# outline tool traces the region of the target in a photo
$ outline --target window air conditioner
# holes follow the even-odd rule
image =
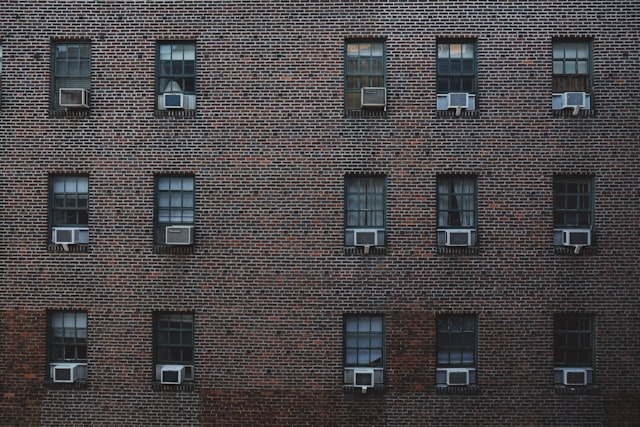
[[[354,237],[354,246],[363,246],[368,247],[373,246],[377,246],[377,242],[378,230],[366,229],[353,229]]]
[[[446,246],[471,246],[471,242],[472,230],[466,229],[453,229],[449,230],[445,230],[445,234],[446,238],[445,243]]]
[[[165,365],[161,367],[160,377],[161,375],[161,384],[182,384],[184,378],[185,372],[185,365]]]
[[[588,229],[562,229],[563,243],[564,246],[589,246],[591,243],[591,231]]]
[[[361,107],[384,107],[386,104],[386,89],[381,87],[365,87],[361,89]]]
[[[85,108],[85,109],[89,107],[89,91],[85,89],[81,88],[59,88],[59,98],[58,102],[61,107],[70,108]]]
[[[464,109],[468,108],[469,100],[469,93],[457,93],[447,93],[448,109],[455,108],[464,108]]]
[[[354,387],[361,387],[365,392],[367,388],[374,387],[375,381],[374,373],[374,369],[370,368],[354,368],[353,372],[353,383]]]
[[[583,369],[565,368],[563,371],[563,376],[562,380],[564,385],[572,386],[577,385],[587,385],[587,370]]]
[[[82,233],[89,230],[85,228],[59,227],[53,227],[52,230],[52,239],[53,243],[58,244],[69,244],[88,243],[82,241]]]
[[[165,229],[165,243],[168,245],[191,245],[193,242],[193,226],[167,226]]]
[[[158,96],[158,109],[164,110],[167,109],[183,109],[185,102],[185,95],[181,93],[165,93]]]
[[[53,365],[51,369],[51,375],[54,382],[61,383],[72,383],[76,381],[79,377],[80,364],[71,363],[59,363]]]
[[[446,369],[447,373],[446,380],[448,385],[469,385],[469,369],[459,368],[454,368],[452,369]]]
[[[562,101],[562,108],[585,108],[586,104],[586,92],[566,92],[562,94],[561,103]]]

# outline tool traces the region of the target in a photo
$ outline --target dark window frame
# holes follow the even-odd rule
[[[553,180],[553,220],[555,229],[578,228],[588,229],[592,230],[594,222],[595,190],[594,175],[572,174],[555,174]],[[571,221],[569,217],[575,217],[576,221]],[[576,187],[573,191],[571,187]]]
[[[88,361],[88,315],[87,311],[79,310],[47,310],[47,371],[46,376],[49,381],[53,379],[51,375],[51,365],[61,363],[76,363],[86,365]],[[84,317],[84,327],[77,327],[80,318]],[[73,325],[70,324],[71,317],[73,317]]]
[[[156,378],[156,370],[159,365],[182,365],[189,366],[191,372],[184,379],[184,381],[194,381],[193,368],[195,364],[195,335],[196,331],[195,320],[195,313],[191,311],[157,311],[153,313],[153,347],[154,369],[154,378]],[[190,327],[183,326],[190,323]],[[177,337],[179,342],[175,342]],[[179,326],[175,325],[179,322]]]
[[[368,38],[364,39],[349,39],[345,40],[344,49],[344,105],[345,111],[359,111],[363,109],[360,103],[361,88],[366,87],[374,87],[387,89],[387,46],[386,39],[380,38]],[[370,54],[366,56],[360,52],[366,52],[366,45],[371,45]],[[376,63],[380,63],[380,69],[374,69]],[[381,50],[381,55],[373,55],[379,50]],[[357,55],[352,53],[357,51]]]
[[[383,242],[377,246],[386,246],[387,236],[387,176],[380,174],[349,174],[344,176],[344,218],[345,246],[354,246],[353,229],[365,229],[378,230],[378,240]],[[359,191],[352,191],[351,187],[358,187]]]
[[[478,75],[477,40],[472,38],[465,39],[443,38],[436,41],[436,93],[443,94],[462,92],[477,95]],[[451,57],[452,46],[460,46],[460,58]],[[472,56],[470,59],[464,57],[465,46],[471,46]]]
[[[368,368],[376,370],[381,374],[374,375],[376,387],[385,385],[386,369],[386,320],[384,315],[380,314],[368,314],[360,313],[358,314],[345,314],[343,317],[343,368],[345,371],[359,368]],[[374,330],[374,322],[380,324],[380,330]],[[348,386],[352,384],[346,380],[346,374],[345,376],[344,385]],[[366,356],[367,362],[361,362],[360,357]],[[378,359],[373,357],[379,353]],[[355,330],[352,328],[355,320]],[[364,345],[365,341],[369,344]],[[364,325],[368,325],[367,329]],[[356,360],[352,360],[354,356]]]
[[[178,84],[180,89],[177,93],[182,93],[186,95],[195,95],[197,88],[197,43],[192,40],[173,41],[165,40],[157,42],[156,47],[156,80],[155,78],[156,95],[173,92],[173,90],[166,90],[172,87],[171,83],[174,81]],[[185,59],[185,47],[193,46],[193,59]],[[180,52],[181,58],[173,57]],[[162,59],[168,53],[169,59]],[[168,48],[169,52],[165,52]],[[189,62],[193,62],[192,66]]]
[[[154,234],[155,244],[164,245],[165,227],[173,225],[183,225],[194,226],[196,222],[196,177],[192,174],[156,174],[154,181]],[[173,196],[180,196],[181,201],[180,205],[172,204],[175,199]],[[184,189],[184,185],[187,180],[191,180],[191,189]],[[184,204],[188,198],[189,193],[191,193],[190,202],[191,206]],[[168,179],[169,188],[165,190],[163,182]],[[180,190],[172,186],[177,184],[177,180],[180,180]],[[179,212],[180,220],[174,219],[174,213]],[[188,215],[189,211],[191,215],[190,220]],[[169,204],[164,203],[168,200]],[[164,218],[168,215],[168,219]]]
[[[51,111],[59,114],[66,113],[77,115],[78,111],[82,113],[87,110],[68,110],[59,105],[59,89],[64,88],[80,88],[91,92],[92,74],[92,45],[90,40],[53,40],[51,50],[51,80],[50,107]],[[78,54],[70,55],[72,50]],[[66,50],[66,55],[62,52]]]

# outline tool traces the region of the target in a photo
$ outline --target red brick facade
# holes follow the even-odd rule
[[[423,426],[632,426],[640,424],[640,248],[640,155],[637,82],[640,5],[635,1],[579,2],[317,2],[309,1],[175,2],[96,2],[8,1],[0,9],[2,60],[0,111],[1,190],[0,195],[0,425]],[[367,254],[344,247],[345,175],[382,175],[386,181],[386,245]],[[351,314],[375,314],[384,318],[384,384],[363,392],[343,386],[343,318]],[[436,388],[436,318],[452,312],[477,315],[477,384],[471,387]],[[344,107],[345,41],[383,40],[386,48],[386,111],[346,115]],[[436,110],[436,41],[460,38],[477,43],[476,112],[457,116]],[[154,246],[154,179],[169,173],[195,177],[195,245],[177,250]],[[554,387],[554,314],[583,312],[594,317],[594,379],[590,387]],[[590,41],[593,96],[590,110],[574,116],[551,109],[552,41],[565,38]],[[477,245],[464,250],[438,247],[437,177],[448,173],[475,177],[477,182]],[[87,312],[87,379],[79,385],[55,384],[48,380],[47,315],[54,309]],[[187,386],[159,385],[154,378],[154,312],[193,312],[194,381]],[[196,42],[196,112],[155,112],[156,43],[175,40]],[[594,190],[592,244],[574,255],[573,248],[554,247],[554,176],[567,174],[592,177]],[[89,244],[68,249],[50,242],[49,181],[53,175],[89,176]],[[53,43],[83,40],[91,45],[90,110],[69,114],[50,111]]]

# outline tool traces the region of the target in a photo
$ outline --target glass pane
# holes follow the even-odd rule
[[[182,190],[182,178],[172,177],[174,178],[170,178],[170,189],[173,190]]]
[[[61,328],[63,325],[63,317],[62,313],[52,313],[51,316],[51,322],[52,328]]]
[[[474,352],[471,350],[464,350],[462,354],[463,362],[463,363],[468,364],[473,363],[474,361]]]
[[[588,58],[589,56],[589,44],[587,43],[577,43],[576,46],[576,54],[578,58]]]
[[[372,336],[371,334],[370,344],[372,348],[382,348],[382,336],[379,334],[373,334]]]
[[[158,194],[158,206],[161,207],[166,207],[170,206],[170,193],[163,192]]]
[[[569,59],[573,59],[577,57],[577,51],[576,44],[572,43],[567,43],[565,46],[565,58]]]
[[[588,62],[586,61],[578,61],[578,65],[577,72],[580,74],[588,74]]]
[[[349,333],[350,334],[346,334],[345,345],[348,347],[352,348],[357,347],[357,336],[358,335]]]
[[[64,317],[63,323],[65,327],[69,328],[70,327],[75,327],[75,320],[76,318],[75,313],[67,312],[65,312],[63,317]]]
[[[439,44],[438,46],[438,50],[437,57],[440,58],[448,58],[449,56],[449,44]]]
[[[162,191],[165,190],[169,190],[169,185],[170,181],[169,178],[159,178],[158,181],[158,190]]]
[[[450,44],[450,57],[453,58],[461,58],[462,56],[462,45],[460,44]]]
[[[553,61],[553,73],[556,74],[564,74],[564,62],[562,61]]]
[[[370,363],[375,364],[381,364],[382,362],[382,351],[377,349],[370,351]]]
[[[77,192],[80,193],[88,193],[88,178],[84,177],[79,177],[77,180]]]
[[[188,192],[182,194],[182,198],[181,205],[184,207],[193,207],[193,193]]]
[[[358,349],[358,358],[357,363],[361,365],[365,365],[369,364],[370,360],[370,355],[369,350],[360,349],[359,351]]]
[[[363,332],[369,332],[371,323],[370,318],[365,316],[361,316],[363,317],[359,317],[358,324],[358,331]]]
[[[76,327],[79,328],[86,328],[87,326],[87,314],[85,313],[77,313],[76,316]]]
[[[569,62],[565,62],[565,73],[568,74],[575,74],[576,72],[576,63],[572,61],[567,61]]]
[[[170,200],[170,206],[173,207],[181,207],[182,205],[182,194],[180,193],[171,193]]]
[[[350,364],[356,364],[358,360],[357,357],[357,350],[353,349],[351,349],[346,351],[346,358],[345,363]]]
[[[462,47],[462,57],[465,58],[474,58],[474,45],[472,44],[463,44]]]
[[[195,61],[196,58],[195,53],[195,44],[185,44],[183,48],[184,56],[184,60],[187,61]]]
[[[373,43],[371,46],[371,52],[372,56],[377,57],[383,57],[384,47],[383,43]]]
[[[182,222],[182,212],[179,210],[174,210],[176,211],[171,211],[170,220],[170,222]]]
[[[158,213],[158,218],[159,222],[169,222],[170,220],[170,211],[168,210],[160,210]]]
[[[195,221],[194,220],[194,212],[191,210],[183,210],[182,221],[187,223]]]
[[[168,44],[164,44],[159,46],[159,59],[164,61],[172,59],[171,58],[171,45]]]
[[[437,363],[440,364],[445,364],[449,363],[449,352],[444,350],[439,350],[437,354]]]
[[[366,348],[370,347],[370,344],[369,335],[359,335],[358,337],[358,341],[357,346],[360,348]]]

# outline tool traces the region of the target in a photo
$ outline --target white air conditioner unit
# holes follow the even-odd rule
[[[589,246],[591,243],[591,231],[588,229],[562,229],[562,240],[564,246]]]
[[[181,93],[167,93],[159,95],[158,100],[158,109],[164,110],[165,109],[181,109],[185,108],[185,100],[186,96]]]
[[[52,230],[52,239],[53,243],[58,244],[69,244],[88,243],[82,237],[83,232],[87,232],[89,230],[85,228],[61,227],[53,227]]]
[[[193,242],[193,226],[167,226],[165,229],[165,243],[168,245],[191,245]]]
[[[586,98],[587,94],[584,92],[566,92],[562,93],[561,100],[561,109],[572,108],[573,110],[573,115],[577,115],[581,108],[586,108]]]
[[[182,384],[184,379],[185,371],[185,365],[165,365],[161,367],[160,374],[161,384]]]
[[[466,109],[469,105],[469,93],[460,93],[455,92],[451,93],[447,94],[448,109],[455,108],[462,108]]]
[[[60,363],[54,364],[51,368],[51,376],[54,382],[61,383],[72,383],[76,381],[79,377],[80,371],[80,364],[74,363]]]
[[[445,231],[445,246],[471,246],[472,230],[466,229],[450,229]]]
[[[361,107],[384,107],[386,104],[386,89],[381,87],[365,87],[361,89]]]
[[[378,245],[377,239],[378,235],[378,230],[374,229],[353,229],[354,239],[354,246],[362,246],[369,247]]]
[[[81,88],[59,88],[59,98],[58,102],[61,107],[70,108],[89,108],[89,91],[85,89]]]
[[[563,371],[563,375],[562,380],[564,385],[572,386],[577,385],[586,385],[588,377],[586,369],[564,368]]]
[[[461,368],[451,368],[446,370],[446,377],[447,385],[469,385],[469,369]]]
[[[353,373],[353,383],[354,387],[361,387],[364,392],[368,388],[374,387],[375,382],[374,369],[370,368],[354,368]]]

